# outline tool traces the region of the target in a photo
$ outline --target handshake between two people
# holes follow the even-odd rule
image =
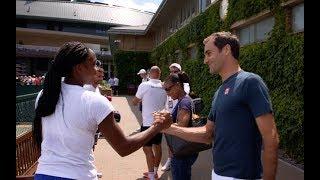
[[[159,127],[163,133],[164,131],[164,130],[170,127],[173,122],[172,118],[171,113],[164,109],[163,110],[157,111],[152,113],[154,120],[153,125],[155,126],[159,126]]]

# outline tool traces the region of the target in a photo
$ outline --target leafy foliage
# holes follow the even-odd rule
[[[119,51],[119,50],[115,52],[114,56],[114,60],[117,72],[118,80],[119,78],[119,91],[122,92],[126,92],[128,85],[133,85],[137,86],[141,83],[141,79],[137,74],[138,71],[143,68],[147,70],[147,69],[151,67],[150,60],[149,62],[150,57],[150,53],[146,52],[141,52],[123,51]]]

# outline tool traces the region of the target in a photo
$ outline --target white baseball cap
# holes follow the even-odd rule
[[[142,74],[146,74],[146,70],[144,69],[140,69],[140,71],[136,74],[138,75]]]
[[[170,65],[169,68],[174,67],[178,68],[179,70],[180,71],[181,71],[181,67],[180,64],[176,63],[174,63]]]

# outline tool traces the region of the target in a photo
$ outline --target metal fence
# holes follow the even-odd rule
[[[24,95],[18,96],[16,96],[16,123],[21,122],[32,122],[34,118],[35,114],[35,100],[38,93],[33,93],[31,94]]]
[[[43,85],[38,86],[36,85],[24,85],[16,84],[16,96],[26,95],[39,92],[42,88],[43,90]]]

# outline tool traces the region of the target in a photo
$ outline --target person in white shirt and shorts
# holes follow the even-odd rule
[[[156,111],[164,110],[167,97],[166,93],[162,86],[162,82],[159,80],[161,73],[159,67],[153,66],[150,70],[150,80],[146,82],[141,83],[138,88],[137,92],[133,100],[133,105],[137,105],[142,101],[142,114],[143,122],[141,128],[141,132],[142,132],[148,129],[152,126],[153,122],[153,117],[152,113]],[[143,174],[146,177],[152,180],[157,178],[157,172],[161,159],[162,153],[161,149],[162,133],[158,133],[158,134],[144,145],[143,148],[145,154],[148,167],[148,171]]]

